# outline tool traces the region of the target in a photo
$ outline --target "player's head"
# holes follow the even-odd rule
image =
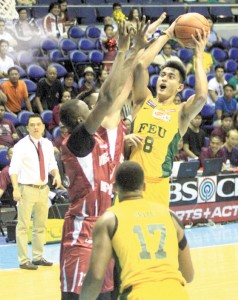
[[[67,127],[69,132],[72,132],[75,127],[81,122],[85,122],[90,112],[88,107],[86,103],[81,100],[75,99],[73,99],[61,105],[59,114],[60,116],[60,121],[61,121],[63,125]]]
[[[123,200],[124,195],[128,194],[133,195],[135,194],[140,195],[141,193],[144,189],[144,174],[143,170],[139,164],[135,162],[129,161],[125,161],[127,162],[122,163],[117,170],[116,174],[115,185],[115,189],[118,193],[120,201],[121,200]]]
[[[183,65],[179,62],[173,61],[169,61],[164,65],[162,66],[158,79],[156,88],[157,90],[157,95],[159,99],[159,101],[163,101],[169,99],[170,97],[172,101],[173,101],[176,95],[183,90],[184,86],[184,82],[186,77],[186,71]]]

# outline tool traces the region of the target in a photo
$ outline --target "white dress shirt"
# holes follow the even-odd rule
[[[31,184],[40,185],[47,184],[48,180],[48,173],[54,169],[58,169],[57,163],[55,159],[54,153],[54,149],[52,143],[47,138],[43,138],[36,140],[28,135],[22,139],[14,146],[13,151],[13,156],[10,164],[9,173],[11,175],[15,174],[18,175],[18,183],[23,184]],[[40,169],[38,153],[37,149],[38,141],[42,142],[41,143],[42,149],[44,157],[45,169],[45,178],[44,183],[40,178]]]

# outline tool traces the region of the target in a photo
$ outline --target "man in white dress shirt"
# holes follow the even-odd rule
[[[49,188],[47,184],[48,180],[48,172],[53,176],[53,183],[58,189],[61,185],[61,181],[56,161],[54,155],[54,151],[52,143],[47,139],[42,137],[44,133],[45,127],[42,118],[37,113],[29,117],[27,128],[29,135],[22,139],[14,146],[13,155],[10,166],[9,172],[13,187],[13,199],[18,202],[18,223],[16,229],[16,239],[18,251],[18,257],[20,268],[30,270],[36,270],[39,266],[51,266],[52,262],[47,261],[42,257],[44,243],[46,222],[48,217],[48,198]],[[28,233],[31,217],[33,217],[32,248],[32,263],[27,254]]]

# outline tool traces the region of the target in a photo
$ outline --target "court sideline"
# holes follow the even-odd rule
[[[238,223],[234,223],[223,225],[217,225],[210,227],[205,227],[186,229],[186,234],[190,243],[195,270],[195,278],[193,282],[187,286],[191,300],[238,300]],[[41,300],[60,300],[59,279],[59,244],[45,245],[45,258],[52,260],[56,264],[52,267],[42,267],[35,271],[22,270],[18,268],[16,246],[15,244],[9,244],[0,246],[0,291],[1,299],[16,300],[30,300],[34,299]]]

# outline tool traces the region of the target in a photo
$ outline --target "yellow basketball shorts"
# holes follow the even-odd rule
[[[148,283],[138,285],[128,289],[121,295],[117,298],[120,300],[124,299],[131,300],[188,300],[189,298],[186,288],[178,281],[176,280],[171,279],[162,281],[158,282]]]

